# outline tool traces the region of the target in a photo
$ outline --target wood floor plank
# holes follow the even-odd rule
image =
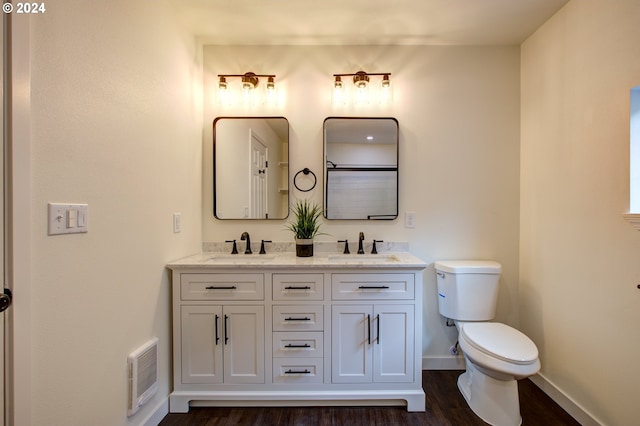
[[[181,414],[168,414],[158,426],[392,426],[396,425],[409,426],[482,426],[487,425],[473,413],[457,388],[457,378],[463,371],[439,370],[423,371],[423,386],[426,396],[426,412],[410,413],[403,407],[232,407],[191,407],[189,413]],[[518,382],[523,426],[581,426],[575,420],[529,380],[525,379]]]

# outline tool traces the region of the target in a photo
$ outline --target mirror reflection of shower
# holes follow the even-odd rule
[[[355,118],[329,117],[324,122],[325,174],[325,218],[330,219],[351,219],[372,220],[395,219],[398,214],[398,122],[393,118]]]

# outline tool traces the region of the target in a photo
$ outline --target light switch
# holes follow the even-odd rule
[[[84,233],[88,232],[88,204],[74,204],[52,203],[48,203],[48,235],[52,235],[76,233]]]
[[[66,227],[69,228],[76,228],[77,226],[77,210],[73,208],[66,210],[66,220],[67,224]]]
[[[78,209],[77,220],[77,226],[81,228],[86,226],[86,210],[82,209],[80,209],[79,211]]]

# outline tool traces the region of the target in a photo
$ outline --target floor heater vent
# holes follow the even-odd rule
[[[158,355],[157,351],[158,345],[158,339],[154,338],[133,352],[128,357],[129,404],[127,415],[130,416],[136,413],[140,407],[150,399],[158,391]]]

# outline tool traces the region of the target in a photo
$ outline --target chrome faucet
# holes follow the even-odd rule
[[[359,238],[358,249],[357,254],[364,254],[363,243],[364,238],[364,233],[362,232],[359,233]]]
[[[246,240],[246,246],[244,254],[252,254],[250,237],[249,233],[245,231],[241,235],[241,240]]]

